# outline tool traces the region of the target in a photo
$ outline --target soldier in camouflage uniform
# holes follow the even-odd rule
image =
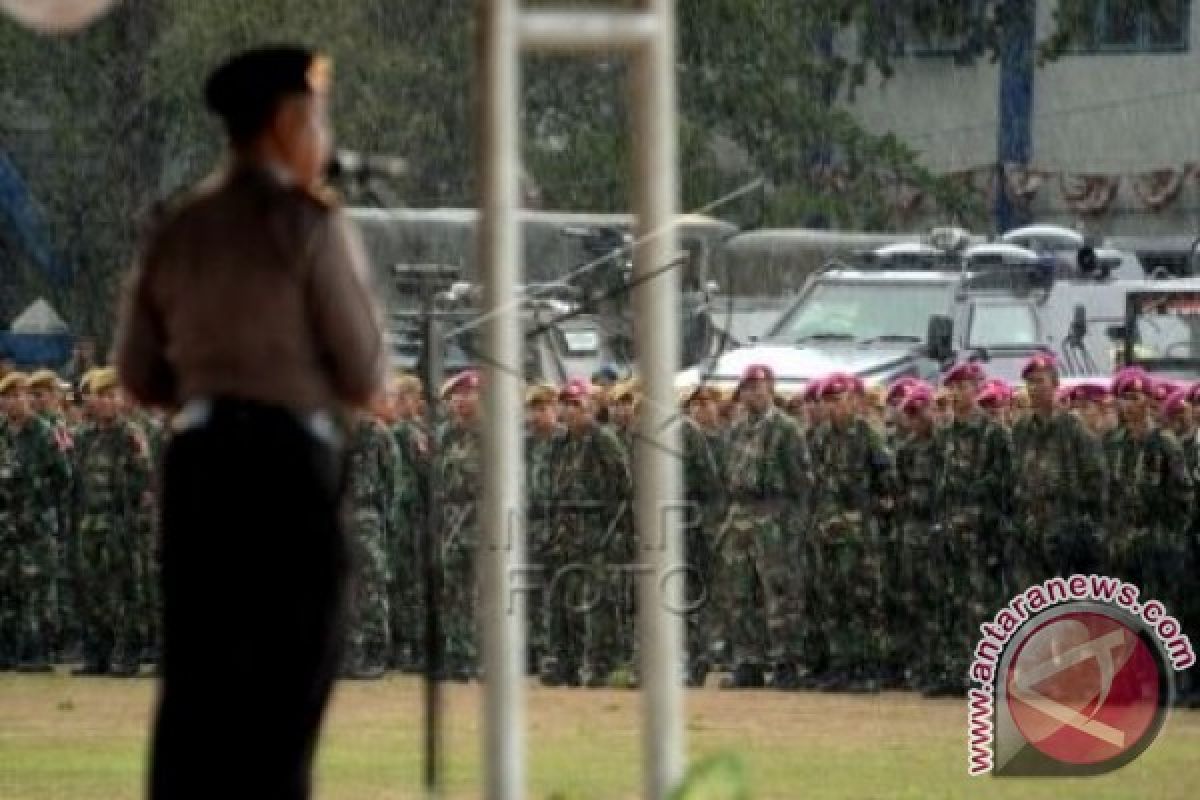
[[[1093,571],[1099,563],[1100,529],[1095,509],[1104,507],[1107,490],[1106,465],[1100,443],[1088,433],[1075,415],[1054,405],[1059,373],[1052,355],[1039,354],[1030,359],[1022,371],[1031,409],[1014,423],[1012,435],[1014,458],[1013,518],[1018,529],[1008,561],[1014,571],[1014,585],[1019,589],[1058,575]]]
[[[939,504],[936,492],[942,472],[940,440],[932,416],[933,392],[927,387],[916,386],[905,392],[898,404],[898,429],[905,431],[896,448],[897,501],[895,514],[899,530],[897,554],[899,563],[893,570],[900,600],[899,613],[892,621],[893,656],[908,667],[907,686],[923,689],[934,684],[935,660],[934,640],[939,609],[944,600],[942,587],[931,570],[931,539]]]
[[[820,686],[827,690],[878,691],[885,650],[879,518],[893,509],[896,490],[894,465],[881,436],[855,412],[863,386],[855,377],[838,374],[823,380],[820,391],[828,409],[828,420],[814,438],[813,469],[815,476],[813,542],[808,549],[812,575],[822,590],[813,596],[819,607],[810,610],[810,614],[821,621],[824,644],[828,654],[828,672]]]
[[[548,637],[556,651],[541,678],[549,685],[577,685],[581,680],[589,686],[606,685],[625,657],[620,639],[620,598],[616,596],[614,574],[619,575],[623,565],[611,554],[623,551],[619,521],[611,512],[631,495],[632,479],[626,450],[612,431],[593,420],[589,390],[583,383],[571,382],[559,394],[566,431],[554,468],[553,493],[556,502],[549,590]]]
[[[641,396],[640,382],[636,377],[616,384],[607,393],[609,417],[608,424],[624,448],[626,460],[633,467],[637,419]],[[619,570],[611,573],[612,590],[618,599],[618,636],[620,653],[615,660],[618,664],[633,665],[636,658],[636,616],[637,574],[632,570]],[[634,501],[631,485],[628,495],[622,499],[608,556],[616,565],[633,565],[637,557],[637,542],[633,507]]]
[[[937,657],[925,692],[932,695],[965,693],[970,660],[979,635],[978,627],[1003,599],[1005,588],[1001,575],[1008,538],[1012,537],[1007,504],[1012,484],[1012,450],[1008,433],[997,421],[980,411],[976,399],[985,374],[976,363],[963,363],[952,369],[944,378],[943,384],[953,395],[954,419],[938,432],[939,463],[935,533],[930,554],[933,578],[942,595],[937,606],[937,632],[931,645]]]
[[[737,392],[745,411],[729,431],[725,479],[729,490],[730,509],[713,553],[713,602],[722,640],[730,649],[733,671],[721,684],[729,688],[751,688],[764,685],[764,670],[770,667],[775,688],[798,688],[803,668],[801,661],[803,602],[808,576],[801,584],[794,555],[803,544],[803,526],[797,523],[807,515],[812,476],[808,447],[798,426],[774,406],[774,376],[769,367],[754,364],[744,371]]]
[[[470,369],[446,381],[441,394],[448,416],[437,432],[436,458],[433,468],[439,494],[441,579],[440,605],[444,650],[444,675],[455,680],[467,680],[478,673],[478,640],[476,558],[479,541],[477,506],[482,484],[479,406],[480,374]]]
[[[424,506],[424,494],[428,465],[428,432],[420,415],[423,387],[420,379],[410,375],[400,375],[393,382],[390,393],[392,430],[398,456],[395,476],[393,522],[388,526],[394,537],[388,544],[390,584],[388,592],[393,651],[391,658],[392,667],[409,670],[419,669],[424,663],[425,634],[423,577],[421,571],[421,544],[426,534],[426,516]]]
[[[1149,377],[1136,368],[1126,368],[1114,379],[1113,392],[1118,404],[1119,424],[1106,438],[1104,443],[1109,465],[1108,522],[1108,553],[1111,567],[1115,575],[1138,586],[1149,595],[1177,605],[1183,600],[1177,593],[1186,576],[1180,568],[1186,555],[1183,532],[1188,530],[1193,510],[1193,485],[1182,446],[1170,429],[1154,425],[1149,404],[1153,385]]]
[[[76,656],[79,644],[79,623],[69,567],[74,554],[68,552],[69,538],[67,534],[69,527],[68,513],[71,477],[68,470],[61,485],[53,487],[57,500],[55,510],[56,551],[55,572],[55,590],[58,616],[55,627],[59,634],[55,649],[58,653]],[[64,410],[65,391],[67,387],[52,370],[44,369],[34,372],[29,379],[30,398],[33,412],[51,428],[57,447],[69,461],[72,438]]]
[[[85,663],[80,673],[130,675],[137,673],[138,617],[134,536],[138,519],[146,504],[151,468],[148,447],[140,430],[119,414],[116,393],[116,375],[112,369],[101,369],[88,374],[86,383],[89,423],[80,430],[73,449],[74,469],[72,512],[78,560],[73,566],[79,591],[83,624]]]
[[[548,605],[546,588],[552,578],[549,565],[555,561],[551,546],[553,541],[554,473],[565,431],[558,419],[558,389],[550,384],[531,387],[525,396],[528,417],[525,453],[526,463],[526,483],[529,506],[527,517],[527,552],[531,573],[529,583],[542,589],[529,598],[528,606],[530,659],[536,673],[541,674],[543,660],[558,649],[548,638]]]
[[[19,628],[22,611],[19,594],[20,585],[17,531],[15,525],[13,491],[17,488],[16,459],[8,440],[7,404],[6,395],[18,393],[24,376],[0,364],[0,671],[10,670],[17,665],[17,645],[20,638]]]
[[[160,555],[157,532],[157,492],[153,486],[165,437],[164,423],[159,415],[135,404],[125,393],[118,389],[116,393],[118,413],[136,427],[146,444],[151,467],[151,485],[147,493],[147,501],[140,506],[132,533],[137,594],[136,598],[138,641],[142,661],[156,664],[160,651],[160,637],[159,622],[162,612],[160,597],[158,589],[160,580]]]
[[[342,676],[357,679],[370,679],[382,676],[391,650],[391,638],[388,599],[389,569],[388,546],[395,538],[391,528],[394,523],[396,476],[399,455],[397,445],[386,425],[379,417],[378,402],[374,412],[359,412],[352,429],[347,450],[347,496],[350,518],[349,532],[354,556],[353,591],[349,612],[347,643]]]
[[[717,419],[716,404],[719,394],[709,387],[682,390],[681,405],[687,416],[681,430],[683,446],[683,473],[687,511],[684,543],[688,577],[685,605],[690,609],[686,619],[686,631],[688,662],[687,684],[694,687],[703,686],[711,663],[712,599],[710,595],[712,583],[712,549],[724,509],[724,475],[721,470],[723,441],[716,427]]]
[[[58,631],[58,608],[55,588],[59,572],[59,551],[58,515],[60,496],[66,485],[69,473],[65,452],[49,424],[33,413],[28,392],[28,377],[20,373],[12,373],[5,378],[0,394],[4,397],[6,454],[5,485],[0,492],[9,502],[7,545],[8,574],[15,603],[13,620],[16,637],[14,651],[18,670],[43,671],[50,669],[50,659]]]
[[[1197,584],[1197,577],[1200,573],[1200,429],[1197,425],[1200,415],[1200,383],[1182,391],[1186,401],[1185,408],[1176,413],[1172,413],[1172,428],[1180,442],[1193,485],[1193,511],[1185,533],[1184,542],[1185,555],[1181,567],[1187,577],[1182,586],[1182,602],[1180,619],[1185,633],[1200,630],[1200,588]],[[1185,703],[1191,708],[1200,708],[1200,681],[1192,669],[1185,674],[1181,691]],[[1173,401],[1168,400],[1168,409]]]
[[[1103,440],[1112,428],[1108,405],[1111,400],[1111,394],[1108,387],[1098,383],[1090,382],[1076,385],[1072,392],[1073,406],[1088,433],[1098,440]]]

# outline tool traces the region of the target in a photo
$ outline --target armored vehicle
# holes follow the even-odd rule
[[[796,391],[815,378],[836,371],[856,373],[869,384],[886,383],[907,374],[934,381],[953,364],[966,360],[983,361],[989,374],[1015,381],[1025,360],[1037,350],[1056,353],[1068,378],[1110,373],[1119,354],[1113,334],[1123,321],[1125,296],[1130,287],[1148,284],[1135,257],[1117,250],[1093,248],[1082,240],[1074,251],[1058,246],[1038,252],[1012,242],[973,244],[963,232],[947,229],[935,232],[925,242],[903,242],[876,249],[849,262],[833,262],[809,278],[799,296],[760,340],[695,365],[676,376],[680,385],[707,383],[733,387],[746,365],[760,363],[772,366],[782,391]]]

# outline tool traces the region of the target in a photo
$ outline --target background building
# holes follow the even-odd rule
[[[847,105],[856,118],[873,133],[891,132],[918,152],[922,163],[938,174],[958,174],[988,196],[995,226],[1002,229],[1029,219],[1055,222],[1107,234],[1141,236],[1191,236],[1200,230],[1200,21],[1190,0],[1028,0],[1033,10],[1031,35],[1011,37],[994,63],[985,56],[968,65],[956,62],[957,41],[932,41],[913,31],[895,62],[895,74],[884,82],[876,72]],[[1082,21],[1061,56],[1036,68],[1037,45],[1056,33],[1058,12]],[[1007,183],[1006,200],[996,203],[995,187]]]

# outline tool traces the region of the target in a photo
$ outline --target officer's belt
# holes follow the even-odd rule
[[[250,422],[267,417],[283,418],[291,421],[319,442],[336,449],[342,446],[342,437],[332,415],[328,411],[319,410],[306,412],[228,396],[196,397],[188,401],[172,420],[172,429],[177,433],[204,428],[226,421]]]

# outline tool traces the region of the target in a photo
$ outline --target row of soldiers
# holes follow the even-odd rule
[[[686,681],[699,686],[712,668],[726,671],[725,686],[867,691],[905,685],[933,694],[962,693],[980,623],[1017,591],[1050,576],[1100,570],[1132,581],[1192,621],[1199,617],[1191,580],[1198,561],[1194,493],[1200,486],[1200,451],[1193,414],[1200,393],[1126,369],[1110,383],[1061,388],[1053,359],[1039,355],[1027,365],[1021,390],[988,380],[975,362],[954,367],[936,388],[911,378],[869,389],[853,376],[834,374],[789,397],[778,395],[770,368],[752,365],[731,394],[701,385],[681,392],[682,462],[689,510],[684,531],[688,581]],[[81,641],[86,672],[130,673],[156,647],[152,469],[163,435],[162,419],[124,406],[111,369],[87,374],[83,406],[73,410],[52,375],[9,375],[0,381],[4,416],[0,500],[0,664],[36,669]],[[373,678],[388,668],[421,668],[427,659],[421,548],[428,515],[435,512],[443,675],[465,680],[478,672],[475,559],[479,543],[480,375],[467,371],[447,381],[433,425],[417,379],[404,375],[348,427],[347,512],[357,559],[344,675]],[[528,497],[531,667],[549,685],[629,685],[636,682],[635,608],[638,543],[632,517],[632,460],[641,398],[635,381],[608,386],[573,381],[562,387],[534,386],[527,391],[526,486]],[[434,509],[426,508],[424,486],[432,478],[438,492]]]
[[[153,475],[152,465],[161,442],[162,417],[129,407],[121,395],[114,370],[107,368],[88,371],[80,380],[81,402],[72,402],[72,388],[47,369],[30,375],[13,371],[0,378],[0,669],[46,672],[57,659],[81,660],[80,673],[131,675],[156,656],[158,641]]]
[[[1197,520],[1193,512],[1200,453],[1192,410],[1200,394],[1128,369],[1111,381],[1061,389],[1054,359],[1039,355],[1027,364],[1019,391],[989,380],[976,362],[958,365],[935,388],[912,379],[869,389],[851,375],[831,375],[791,397],[778,396],[770,368],[750,366],[731,395],[701,386],[681,392],[682,459],[689,512],[685,528],[688,586],[686,681],[699,686],[713,667],[728,672],[721,685],[861,691],[904,685],[933,695],[962,693],[980,625],[1015,592],[1054,575],[1099,571],[1125,578],[1193,620],[1198,617],[1189,582],[1197,561]],[[605,388],[576,381],[563,387],[531,386],[527,395],[526,483],[528,506],[531,665],[549,685],[627,685],[637,680],[634,628],[638,542],[633,524],[631,464],[640,399],[636,381]],[[388,652],[399,667],[423,660],[417,552],[421,477],[436,472],[444,673],[466,679],[477,671],[475,554],[479,544],[479,375],[466,371],[443,386],[444,419],[430,432],[411,398],[391,421],[393,445],[351,448],[381,454],[376,461],[399,464],[394,478],[363,479],[368,486],[399,485],[395,514],[376,496],[375,512],[355,511],[380,588],[360,591],[360,611],[376,619],[362,651],[368,674],[382,672]],[[408,378],[400,393],[415,399],[420,385]],[[387,423],[365,422],[382,444]]]

